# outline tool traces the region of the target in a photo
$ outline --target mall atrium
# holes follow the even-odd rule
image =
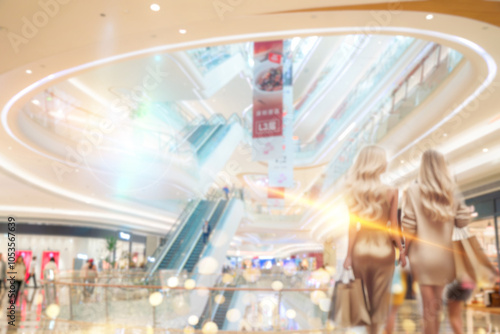
[[[243,331],[293,333],[370,333],[359,323],[343,326],[336,305],[344,279],[344,260],[349,257],[352,214],[346,200],[346,181],[362,149],[373,144],[385,149],[387,161],[380,183],[399,190],[391,203],[395,218],[389,221],[404,227],[404,195],[419,177],[422,154],[431,148],[442,154],[470,213],[467,235],[475,240],[485,267],[499,268],[500,175],[500,1],[496,0],[286,0],[38,0],[0,0],[0,183],[2,187],[0,249],[0,333],[233,333]],[[384,333],[457,333],[453,317],[439,297],[438,332],[428,331],[421,309],[427,304],[411,266],[397,265],[386,293],[392,300]],[[500,296],[498,278],[478,279],[458,312],[462,333],[500,333]]]

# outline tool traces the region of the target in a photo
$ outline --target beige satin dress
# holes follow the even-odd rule
[[[468,209],[460,198],[456,195],[456,214],[455,218],[442,223],[438,223],[429,219],[423,211],[419,186],[416,182],[408,188],[405,194],[404,204],[402,210],[402,222],[403,232],[407,240],[411,240],[407,252],[413,277],[420,284],[424,285],[443,286],[451,282],[455,279],[455,272],[453,252],[452,238],[454,226],[461,227],[465,227],[470,221],[470,213]]]
[[[383,213],[382,218],[377,221],[371,221],[370,224],[361,224],[360,228],[356,235],[352,255],[352,266],[355,277],[362,279],[366,289],[372,324],[381,324],[385,323],[390,306],[391,296],[390,290],[395,266],[395,249],[387,225],[390,214],[390,205],[386,202],[383,206]]]

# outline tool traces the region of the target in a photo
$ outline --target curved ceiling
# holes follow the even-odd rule
[[[167,231],[181,208],[153,209],[139,203],[131,207],[126,199],[108,198],[105,187],[96,188],[74,172],[70,180],[61,181],[55,168],[42,157],[34,156],[32,152],[13,138],[10,124],[14,124],[21,107],[28,102],[40,91],[90,69],[161,52],[242,41],[317,35],[337,35],[361,33],[398,34],[429,40],[452,47],[464,55],[470,63],[470,76],[477,79],[460,95],[467,98],[457,104],[450,104],[437,111],[439,119],[429,123],[429,127],[409,137],[401,147],[392,146],[394,179],[411,174],[412,167],[399,172],[401,161],[412,161],[415,153],[439,133],[447,133],[447,141],[435,140],[431,143],[447,148],[463,175],[465,184],[473,184],[482,177],[470,173],[471,168],[478,168],[466,163],[467,157],[456,153],[463,134],[468,133],[466,140],[468,152],[478,156],[491,177],[499,162],[478,153],[477,140],[492,154],[497,152],[500,143],[494,135],[486,136],[497,131],[500,94],[495,94],[500,82],[496,67],[500,60],[500,45],[491,41],[500,40],[500,4],[486,1],[467,1],[459,8],[454,7],[451,1],[386,2],[374,1],[337,1],[333,8],[330,1],[309,1],[306,6],[303,1],[233,1],[221,7],[213,6],[223,1],[209,2],[198,0],[173,3],[158,0],[162,10],[154,12],[149,9],[149,4],[130,0],[117,3],[105,3],[95,0],[80,2],[55,0],[46,2],[52,7],[43,7],[36,2],[22,3],[0,2],[0,48],[5,51],[0,56],[0,85],[3,89],[0,101],[3,130],[0,134],[0,165],[4,172],[3,179],[12,185],[13,194],[7,201],[11,203],[0,209],[6,216],[14,211],[29,216],[30,203],[20,202],[17,192],[37,194],[40,203],[36,215],[48,218],[72,217],[82,210],[92,212],[87,220],[101,221],[99,215],[108,215],[108,224],[121,226],[125,225],[145,231]],[[388,141],[412,125],[419,116],[415,116],[389,134]],[[67,212],[54,210],[59,206],[74,207]],[[428,14],[434,14],[432,19],[425,19]],[[148,198],[147,192],[138,194]]]

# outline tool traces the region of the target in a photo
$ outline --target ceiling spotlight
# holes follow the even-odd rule
[[[483,152],[486,152],[484,153],[488,152],[488,148],[483,148]]]
[[[447,137],[447,133],[445,133],[444,132],[443,137]]]
[[[33,104],[38,105],[40,104],[39,100],[35,99],[31,101]]]
[[[27,74],[32,74],[32,70],[28,69],[26,71]]]
[[[405,161],[403,160],[399,161],[403,164]]]
[[[186,29],[179,29],[179,33],[182,34],[186,34],[187,33]]]
[[[157,4],[152,4],[150,7],[151,10],[156,12],[160,10],[160,6]]]
[[[433,14],[428,14],[426,17],[427,20],[432,20],[434,18]]]

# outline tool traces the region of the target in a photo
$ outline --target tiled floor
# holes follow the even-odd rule
[[[165,331],[155,330],[151,328],[123,328],[119,325],[113,326],[110,325],[106,326],[101,325],[97,326],[70,323],[62,321],[49,321],[42,317],[42,306],[40,303],[43,292],[39,289],[27,288],[21,298],[21,304],[17,306],[16,317],[16,327],[9,326],[6,312],[7,302],[7,296],[4,289],[0,294],[0,316],[3,321],[0,325],[0,334],[9,333],[23,333],[27,334],[36,333],[49,333],[54,334],[58,333],[97,334],[103,333],[124,334],[137,334],[141,333],[148,334],[154,334],[165,333]],[[464,313],[464,333],[470,334],[483,333],[489,333],[500,334],[500,315],[468,309]],[[400,309],[396,326],[396,333],[421,333],[419,307],[416,301],[407,301]],[[363,328],[355,328],[348,331],[344,330],[338,330],[330,331],[330,333],[364,333]],[[446,317],[443,318],[441,333],[452,333]]]

